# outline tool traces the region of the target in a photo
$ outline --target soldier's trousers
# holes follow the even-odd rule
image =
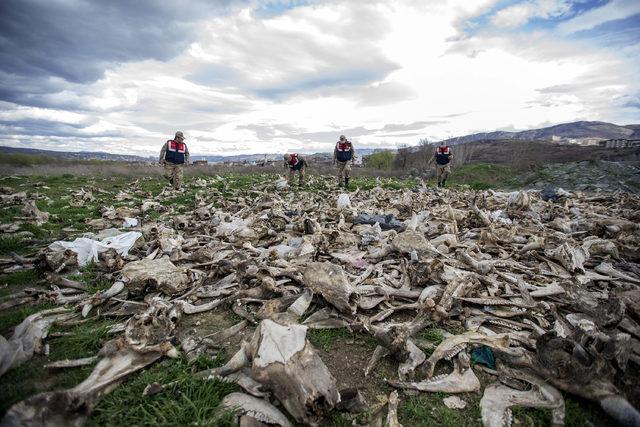
[[[166,162],[164,167],[165,169],[165,176],[170,179],[172,184],[175,189],[179,189],[183,181],[183,166],[185,165],[179,164],[175,164]]]
[[[351,164],[348,160],[347,162],[337,162],[338,178],[338,185],[342,184],[345,178],[350,178]]]
[[[437,179],[438,183],[444,182],[447,179],[451,172],[451,169],[449,164],[445,164],[447,165],[436,165]]]
[[[295,174],[298,173],[299,175],[299,185],[303,186],[304,182],[304,175],[305,167],[300,168],[302,169],[296,170],[290,168],[289,170],[288,179],[288,185],[292,185],[294,180]]]

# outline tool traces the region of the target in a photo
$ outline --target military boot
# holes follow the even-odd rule
[[[345,179],[345,189],[347,189],[348,191],[349,187],[349,179],[347,176]]]

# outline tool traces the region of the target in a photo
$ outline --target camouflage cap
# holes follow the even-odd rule
[[[184,139],[184,136],[182,131],[177,131],[175,134],[175,138],[178,138],[179,137]]]
[[[283,157],[284,160],[286,161],[290,161],[291,159],[291,155],[289,154],[285,154]]]
[[[345,135],[340,135],[340,139],[339,137],[340,140],[345,140],[346,139]]]

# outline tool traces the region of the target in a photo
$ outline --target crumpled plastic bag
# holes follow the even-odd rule
[[[277,180],[275,184],[277,189],[284,189],[288,188],[288,183],[286,179],[282,178],[278,180]]]
[[[229,222],[221,221],[219,225],[216,228],[216,237],[227,236],[237,236],[241,237],[252,238],[256,236],[256,232],[249,228],[251,221],[240,218],[234,218]]]
[[[375,225],[377,222],[382,230],[388,230],[393,229],[401,231],[405,229],[405,225],[396,218],[393,214],[389,214],[385,216],[381,215],[360,214],[352,220],[353,224],[364,224]]]
[[[138,219],[135,218],[125,217],[123,223],[122,227],[125,228],[130,228],[138,226]]]
[[[338,197],[337,202],[337,208],[340,210],[349,209],[351,208],[351,204],[350,200],[349,195],[345,193],[341,193]]]
[[[360,232],[361,240],[361,244],[365,246],[372,244],[370,243],[378,242],[382,236],[382,230],[380,225],[377,221],[373,226],[364,230]]]
[[[553,202],[557,202],[563,197],[571,197],[573,194],[561,188],[546,187],[540,192],[540,196],[542,200],[547,201],[551,200]]]
[[[503,210],[494,210],[496,211],[492,211],[489,215],[491,219],[494,222],[498,222],[507,225],[511,225],[512,221]]]
[[[98,261],[98,254],[106,251],[110,249],[115,249],[120,256],[127,256],[129,251],[134,245],[137,240],[142,237],[142,233],[131,231],[115,236],[106,238],[100,241],[87,238],[76,238],[73,242],[63,241],[57,241],[49,245],[48,249],[54,251],[63,251],[67,249],[77,253],[78,265],[82,267],[92,261]]]
[[[491,348],[487,346],[481,346],[471,351],[471,361],[477,364],[481,364],[491,369],[496,369],[496,365],[495,358],[493,352]]]

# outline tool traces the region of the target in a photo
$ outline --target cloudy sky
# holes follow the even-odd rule
[[[306,152],[329,151],[342,132],[361,147],[393,147],[403,144],[416,144],[421,137],[435,140],[482,131],[528,129],[577,120],[601,120],[621,124],[640,123],[640,1],[636,0],[397,0],[368,1],[156,0],[1,0],[0,9],[0,145],[72,151],[102,151],[148,155],[158,153],[162,143],[177,130],[183,130],[192,153],[229,154],[298,151]]]

